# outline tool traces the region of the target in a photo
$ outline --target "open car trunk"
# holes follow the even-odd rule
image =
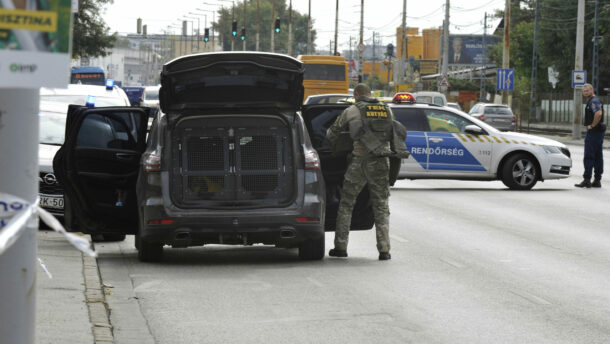
[[[279,116],[249,115],[187,116],[186,117],[178,121],[171,134],[171,181],[172,199],[179,207],[230,208],[242,207],[247,208],[283,206],[291,202],[294,197],[295,187],[295,174],[293,142],[290,132],[290,127]]]

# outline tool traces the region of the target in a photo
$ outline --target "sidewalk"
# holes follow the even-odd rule
[[[571,132],[572,128],[571,124],[553,123],[530,123],[529,127],[532,135],[541,136],[561,142],[567,145],[577,145],[584,146],[584,138],[586,134],[583,126],[583,130],[581,133],[581,139],[577,140],[573,140]],[[603,148],[606,149],[610,149],[610,129],[606,133]],[[524,124],[521,129],[520,133],[527,133],[527,126]]]
[[[108,318],[107,309],[102,289],[96,260],[83,254],[69,243],[63,236],[51,230],[38,230],[38,255],[53,276],[51,280],[42,267],[38,266],[36,285],[36,343],[43,344],[57,344],[110,343],[114,342]]]

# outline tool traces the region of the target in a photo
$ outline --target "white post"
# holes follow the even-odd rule
[[[0,88],[0,162],[0,192],[14,195],[30,203],[35,202],[38,192],[38,183],[39,89],[6,89]],[[35,218],[12,246],[0,256],[0,343],[35,343],[36,279],[37,235],[37,222]]]
[[[584,32],[585,4],[584,0],[578,0],[577,17],[577,30],[576,35],[575,58],[575,70],[583,70]],[[582,97],[582,86],[577,86],[574,88],[573,101],[573,112],[572,135],[573,139],[577,140],[581,138],[582,122],[582,106],[583,102]]]

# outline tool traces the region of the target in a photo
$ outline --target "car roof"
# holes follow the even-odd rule
[[[106,86],[79,84],[69,84],[67,88],[50,88],[42,87],[40,90],[40,96],[50,95],[65,96],[93,96],[101,98],[119,98],[124,101],[126,106],[130,105],[129,100],[124,90],[115,85],[111,90],[106,89]]]

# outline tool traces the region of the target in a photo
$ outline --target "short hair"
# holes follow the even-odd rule
[[[583,90],[585,88],[589,88],[593,90],[595,89],[593,88],[592,84],[588,83],[585,83],[583,86]]]
[[[365,84],[361,83],[359,84],[357,84],[354,89],[354,94],[356,94],[360,96],[368,96],[371,94],[371,90],[369,86]]]

